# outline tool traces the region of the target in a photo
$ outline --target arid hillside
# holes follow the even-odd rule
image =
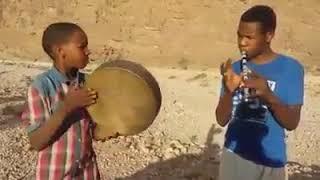
[[[235,59],[239,57],[236,44],[236,32],[238,20],[242,12],[252,5],[266,2],[275,9],[278,16],[278,27],[276,36],[273,44],[275,49],[280,52],[297,57],[307,66],[320,64],[320,51],[317,45],[320,41],[320,0],[271,0],[267,1],[257,0],[164,0],[160,1],[142,0],[89,0],[85,1],[75,0],[0,0],[0,59],[12,59],[16,57],[28,60],[46,60],[47,58],[42,51],[40,39],[44,28],[50,23],[58,21],[70,21],[78,23],[87,31],[93,60],[104,60],[112,58],[122,57],[150,65],[160,66],[199,67],[207,66],[214,67],[229,57]],[[314,65],[311,69],[317,69]]]

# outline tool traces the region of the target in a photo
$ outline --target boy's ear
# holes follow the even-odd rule
[[[274,36],[274,32],[267,32],[266,35],[266,39],[267,43],[271,43],[272,40]]]
[[[64,57],[65,55],[65,53],[64,49],[60,46],[54,46],[52,49],[53,55],[57,57]]]

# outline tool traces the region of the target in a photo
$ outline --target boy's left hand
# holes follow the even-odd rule
[[[272,92],[268,85],[268,83],[266,79],[262,76],[256,73],[257,72],[253,72],[250,74],[250,78],[246,80],[244,80],[244,87],[250,88],[254,89],[252,96],[254,97],[258,97],[264,99],[262,100],[267,100],[272,94]]]

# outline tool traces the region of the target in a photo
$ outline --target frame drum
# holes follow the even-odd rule
[[[86,108],[96,125],[94,132],[96,139],[103,139],[118,135],[131,135],[139,133],[148,128],[153,122],[159,112],[162,99],[160,88],[157,82],[150,72],[141,65],[127,60],[117,60],[104,63],[92,72],[86,79],[84,87],[96,90],[98,94],[97,103]]]

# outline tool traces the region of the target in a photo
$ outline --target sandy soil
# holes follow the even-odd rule
[[[138,135],[129,137],[123,137],[104,142],[95,142],[94,146],[98,156],[99,165],[103,176],[113,179],[209,179],[215,179],[217,175],[217,168],[219,164],[219,157],[225,129],[220,127],[215,123],[214,110],[218,99],[219,85],[219,78],[217,69],[193,70],[158,68],[150,67],[149,69],[159,81],[163,95],[163,105],[158,117],[148,130]],[[29,65],[15,61],[15,63],[1,63],[0,68],[1,83],[0,102],[0,112],[1,116],[0,125],[0,139],[1,143],[0,150],[0,179],[18,179],[22,178],[29,179],[33,178],[36,159],[35,152],[29,151],[28,141],[19,121],[16,117],[24,101],[27,86],[34,76],[46,69],[49,65]],[[320,107],[320,76],[307,72],[305,87],[306,91],[305,102],[303,109],[302,119],[298,129],[289,133],[287,138],[289,162],[288,166],[291,179],[297,180],[302,179],[320,179],[320,153],[319,142],[320,134],[318,130],[320,125],[317,121],[320,116],[320,112],[316,107]],[[87,69],[94,69],[96,64]]]

